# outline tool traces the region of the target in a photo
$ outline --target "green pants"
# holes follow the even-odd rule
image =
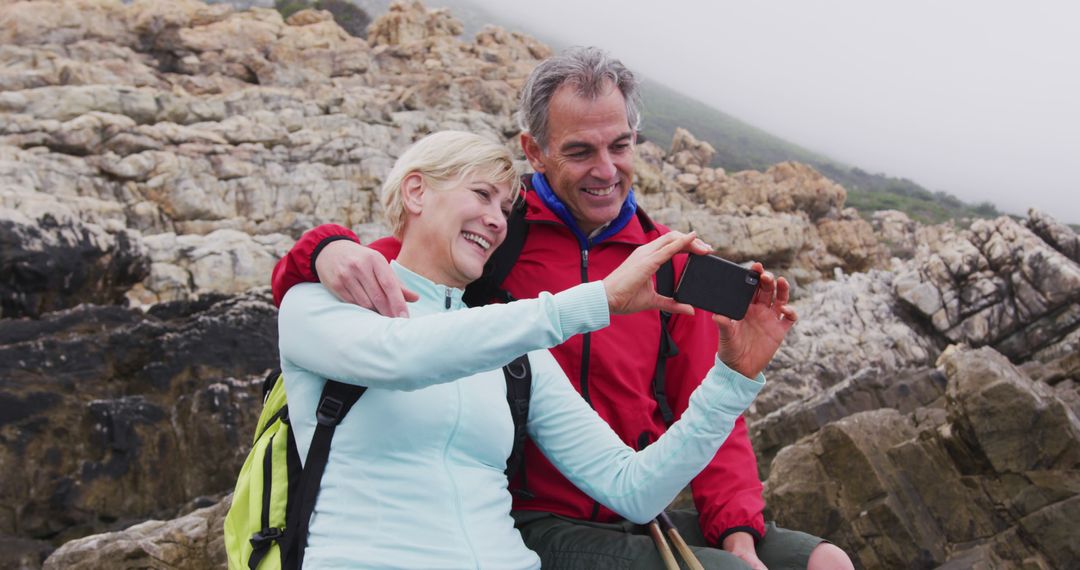
[[[646,527],[626,521],[614,523],[598,523],[567,518],[543,512],[515,511],[513,515],[526,545],[540,556],[543,567],[547,570],[591,569],[598,570],[630,570],[663,569],[663,563]],[[756,545],[757,555],[770,570],[805,570],[811,551],[824,540],[805,533],[780,528],[769,522],[766,529],[766,536]],[[749,567],[735,556],[721,549],[707,546],[698,522],[697,513],[692,511],[669,511],[669,515],[682,536],[706,569],[743,570]]]

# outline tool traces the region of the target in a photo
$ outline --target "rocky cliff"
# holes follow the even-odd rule
[[[262,376],[276,363],[276,317],[265,288],[273,263],[305,229],[327,221],[343,222],[369,238],[383,233],[375,191],[397,155],[418,137],[443,128],[467,129],[515,144],[514,99],[527,73],[551,50],[528,36],[492,27],[461,39],[461,24],[445,11],[398,3],[372,24],[366,41],[345,34],[326,12],[302,11],[284,21],[273,9],[240,10],[189,0],[0,1],[0,453],[0,568],[217,568],[222,564],[221,519],[256,417]],[[770,383],[748,415],[772,514],[781,524],[828,536],[867,568],[1072,567],[1080,560],[1074,527],[1080,504],[1080,237],[1045,214],[977,222],[967,227],[917,225],[898,212],[882,212],[867,222],[845,206],[845,190],[802,163],[734,174],[708,167],[713,149],[681,130],[669,149],[642,143],[637,164],[639,201],[660,221],[678,229],[694,229],[730,259],[762,261],[796,280],[800,321],[769,371]]]

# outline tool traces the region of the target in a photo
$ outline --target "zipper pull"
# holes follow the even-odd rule
[[[451,290],[448,286],[446,289],[445,302],[445,309],[449,310],[451,307],[451,301],[452,299],[451,294]]]

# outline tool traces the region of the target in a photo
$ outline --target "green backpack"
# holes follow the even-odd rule
[[[283,377],[276,369],[265,379],[263,387],[264,403],[251,449],[241,469],[224,525],[225,542],[229,570],[295,570],[302,567],[310,519],[336,427],[367,388],[328,380],[316,411],[317,424],[303,468],[290,424]],[[507,388],[507,397],[515,428],[513,451],[507,462],[506,475],[511,479],[522,462],[531,389],[531,368],[526,354],[503,367]]]

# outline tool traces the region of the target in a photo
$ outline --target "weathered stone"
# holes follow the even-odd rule
[[[100,226],[46,216],[34,221],[21,216],[5,217],[4,213],[17,213],[0,209],[0,284],[0,317],[38,316],[43,313],[84,303],[120,303],[126,290],[146,276],[148,268],[138,233],[127,230],[109,232]]]
[[[857,557],[857,565],[876,568],[943,567],[948,568],[997,567],[1066,568],[1076,559],[1076,541],[1066,521],[1075,516],[1080,492],[1080,431],[1077,417],[1045,387],[1026,378],[1000,354],[988,348],[972,350],[951,347],[941,359],[946,382],[947,413],[927,413],[917,408],[912,416],[886,409],[860,413],[831,423],[777,454],[767,481],[766,499],[782,524],[832,537]]]
[[[192,302],[159,304],[146,312],[88,305],[45,315],[39,320],[0,320],[0,463],[0,504],[13,506],[0,519],[1,533],[52,537],[57,541],[85,534],[113,521],[137,520],[158,512],[169,511],[197,496],[218,493],[232,486],[259,411],[261,377],[277,363],[275,312],[264,288],[260,294],[227,299],[206,297]]]
[[[920,250],[911,266],[896,278],[896,292],[899,298],[928,319],[931,325],[952,342],[963,342],[975,346],[991,345],[1013,358],[1025,358],[1056,338],[1076,328],[1080,319],[1080,309],[1075,308],[1080,296],[1080,266],[1049,246],[1030,231],[1005,216],[992,221],[979,220],[957,240],[937,251]]]
[[[224,547],[224,517],[232,500],[225,499],[212,506],[200,509],[180,518],[168,521],[152,520],[138,524],[121,531],[86,537],[68,542],[54,552],[45,562],[44,569],[140,569],[144,568],[188,570],[209,570],[223,568],[227,563]]]
[[[1080,263],[1080,237],[1066,225],[1058,222],[1050,216],[1035,209],[1030,209],[1024,225],[1052,247],[1076,263]]]

